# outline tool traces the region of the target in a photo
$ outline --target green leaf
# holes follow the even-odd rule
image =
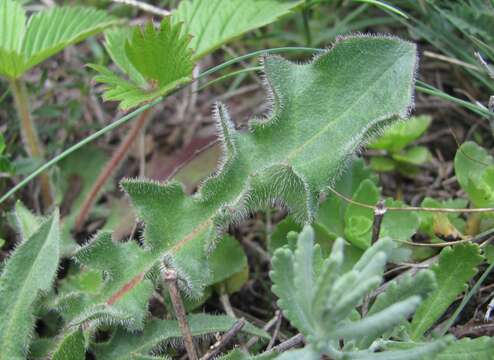
[[[273,283],[272,289],[273,293],[277,295],[279,299],[277,302],[278,305],[283,311],[284,316],[289,320],[291,324],[301,331],[306,333],[310,333],[311,327],[311,320],[307,319],[306,315],[297,302],[295,293],[296,291],[293,280],[295,276],[293,265],[294,260],[292,251],[286,248],[281,248],[276,250],[272,259],[272,271],[269,273]]]
[[[39,228],[45,220],[40,216],[35,215],[30,211],[19,201],[17,201],[14,216],[15,214],[16,225],[21,237],[21,241],[29,239],[33,234],[37,232]]]
[[[103,98],[107,100],[121,101],[120,108],[125,109],[134,107],[142,103],[170,93],[174,88],[191,80],[194,64],[192,60],[192,52],[189,48],[190,37],[182,30],[182,23],[172,25],[169,18],[165,18],[158,29],[150,22],[143,28],[136,27],[131,35],[124,30],[110,31],[106,38],[106,47],[112,58],[120,68],[131,79],[126,81],[103,66],[94,64],[90,66],[101,74],[95,77],[96,82],[104,83],[106,88]]]
[[[434,273],[429,270],[422,270],[413,277],[409,275],[398,281],[391,281],[385,291],[378,296],[370,308],[366,316],[371,316],[384,310],[394,304],[405,300],[413,296],[419,296],[423,300],[427,298],[427,297],[437,286]],[[375,338],[365,333],[359,343],[359,348],[365,348],[371,345]]]
[[[85,340],[83,332],[81,329],[78,329],[65,336],[54,353],[51,358],[53,360],[86,360],[85,352]]]
[[[284,352],[276,357],[275,359],[280,360],[301,360],[299,359],[308,360],[317,360],[321,357],[319,352],[315,351],[312,347],[308,346],[305,347],[301,349],[292,350]]]
[[[47,10],[40,11],[29,19],[23,42],[22,54],[27,58],[24,72],[67,47],[82,41],[91,36],[101,32],[105,29],[118,23],[118,19],[109,15],[104,11],[91,8],[87,8],[77,6],[73,7],[53,7]]]
[[[172,22],[177,23],[183,22],[186,27],[186,31],[193,36],[191,46],[195,50],[194,59],[199,59],[236,37],[245,33],[273,22],[282,16],[287,14],[303,2],[301,1],[257,0],[244,1],[240,0],[186,0],[181,1],[177,9],[172,14]]]
[[[43,223],[33,235],[18,246],[7,262],[0,278],[0,309],[4,309],[0,314],[0,360],[25,359],[30,337],[33,329],[35,320],[33,314],[35,302],[41,292],[46,292],[50,290],[58,268],[59,256],[59,221],[58,212],[55,212],[50,219]]]
[[[461,233],[464,229],[465,225],[465,221],[461,219],[459,213],[453,213],[447,214],[441,213],[421,212],[419,213],[420,221],[420,230],[436,241],[441,241],[440,238],[455,240],[462,237]],[[467,201],[463,199],[451,199],[446,201],[440,202],[434,199],[426,197],[421,204],[422,207],[438,208],[465,208],[467,205]]]
[[[417,231],[420,225],[420,220],[418,216],[415,212],[405,211],[389,211],[384,215],[381,227],[380,237],[389,237],[396,241],[408,241]],[[405,205],[403,202],[390,199],[386,199],[385,206],[390,207],[404,207]]]
[[[414,165],[421,165],[429,161],[432,156],[430,152],[427,147],[423,146],[415,146],[410,148],[399,153],[392,154],[393,159],[399,162]]]
[[[126,180],[121,183],[136,209],[138,216],[145,224],[143,247],[127,243],[118,245],[99,238],[84,249],[86,266],[93,267],[93,255],[98,259],[94,264],[102,272],[109,268],[113,276],[107,281],[98,301],[104,304],[113,299],[116,306],[121,295],[136,291],[135,286],[148,274],[164,263],[178,271],[181,289],[193,297],[200,298],[203,286],[209,282],[211,277],[207,259],[217,240],[228,226],[245,218],[250,212],[278,203],[285,204],[299,223],[314,221],[319,195],[343,168],[349,156],[373,133],[396,114],[405,116],[410,105],[416,54],[414,45],[392,38],[366,37],[360,36],[341,40],[332,49],[305,65],[292,63],[279,57],[267,57],[264,62],[269,90],[274,95],[273,113],[266,119],[251,120],[249,132],[241,133],[235,129],[224,105],[218,106],[214,115],[223,147],[224,157],[216,172],[206,180],[193,196],[186,195],[181,184],[173,181],[165,184],[139,180]]]
[[[22,40],[25,32],[26,16],[25,12],[19,2],[11,0],[5,0],[0,3],[0,75],[7,76],[12,73],[17,73],[24,62],[24,58],[20,54],[22,46]]]
[[[171,320],[159,320],[155,319],[148,322],[146,326],[142,332],[137,334],[130,334],[119,328],[108,342],[96,344],[92,347],[98,360],[121,360],[134,359],[134,355],[145,355],[153,353],[174,340],[178,340],[182,338],[182,334],[177,321]],[[193,314],[188,316],[188,323],[193,336],[203,336],[208,335],[212,336],[217,333],[225,332],[231,328],[236,321],[236,319],[223,315]],[[247,334],[266,338],[270,336],[264,331],[259,329],[247,322],[242,329],[242,332]]]
[[[339,327],[330,335],[334,338],[340,338],[350,340],[357,340],[363,337],[368,337],[375,339],[384,333],[392,329],[396,326],[405,321],[416,309],[419,305],[421,301],[420,296],[412,296],[404,300],[391,304],[384,309],[371,315],[369,315],[357,322],[351,322],[345,325]]]
[[[369,148],[386,150],[392,153],[398,153],[408,145],[419,138],[428,128],[432,120],[430,116],[421,116],[413,117],[409,120],[397,123],[385,130],[384,134],[375,141],[369,145]]]
[[[454,301],[459,294],[466,290],[468,281],[475,275],[477,271],[476,267],[481,263],[482,259],[479,247],[475,244],[466,244],[462,245],[458,245],[452,248],[446,248],[442,250],[439,258],[439,262],[432,267],[436,276],[438,287],[430,296],[419,308],[414,316],[411,324],[412,330],[411,335],[412,339],[418,340],[441,316]]]
[[[345,238],[354,245],[365,250],[371,243],[374,214],[372,209],[364,208],[355,204],[351,204],[347,206],[344,219],[345,219]],[[379,201],[380,195],[378,187],[370,180],[364,180],[360,185],[353,196],[352,200],[362,203],[374,206]]]
[[[494,206],[494,158],[488,154],[486,150],[482,148],[474,142],[465,142],[457,151],[454,161],[454,166],[457,179],[462,189],[466,191],[470,199],[475,207],[490,207]]]
[[[26,19],[26,15],[24,10],[18,1],[7,0],[3,0],[0,6],[0,48],[7,52],[20,52],[25,31]]]
[[[370,161],[369,165],[371,169],[377,172],[387,172],[394,171],[396,168],[396,162],[392,159],[382,156],[374,156],[370,158]]]
[[[494,344],[494,338],[490,337],[479,337],[474,339],[464,338],[451,343],[440,354],[433,358],[435,360],[461,360],[465,359],[488,360],[492,358],[492,351]]]
[[[81,7],[55,7],[41,11],[30,17],[26,25],[26,18],[24,10],[18,2],[11,0],[3,0],[0,6],[0,61],[0,74],[12,78],[18,78],[33,67],[70,45],[78,43],[89,37],[102,31],[106,28],[118,23],[117,19],[109,15],[104,11]]]
[[[347,206],[347,202],[342,199],[335,194],[329,193],[327,198],[320,206],[317,216],[317,222],[325,226],[329,232],[341,237],[344,237],[344,217]],[[335,190],[342,194],[352,198],[362,182],[367,179],[377,184],[377,177],[370,169],[366,167],[363,159],[353,158],[350,165],[337,180],[334,186]]]
[[[215,250],[212,254],[209,260],[210,268],[212,275],[211,284],[215,284],[226,280],[232,276],[241,272],[247,265],[247,258],[243,249],[239,242],[231,236],[225,235],[220,240]]]

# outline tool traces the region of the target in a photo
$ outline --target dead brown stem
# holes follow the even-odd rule
[[[175,312],[184,341],[187,354],[190,360],[198,360],[197,352],[195,347],[190,329],[187,321],[185,309],[183,303],[177,284],[177,274],[175,270],[169,269],[165,269],[163,276],[165,281],[168,286],[169,293]]]
[[[204,356],[202,356],[200,360],[209,360],[217,357],[223,348],[225,348],[232,340],[236,335],[242,329],[245,324],[245,319],[241,318],[222,336],[220,340],[216,342]]]

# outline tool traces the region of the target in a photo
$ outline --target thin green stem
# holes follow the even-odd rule
[[[33,158],[44,159],[44,150],[39,138],[37,131],[31,116],[28,96],[26,87],[22,79],[10,79],[10,85],[13,95],[16,108],[20,122],[21,133],[25,148],[29,156]],[[47,173],[40,173],[40,178],[41,194],[44,208],[47,209],[51,207],[54,201],[51,181]]]
[[[163,98],[159,98],[145,105],[126,115],[118,120],[94,133],[83,140],[72,146],[57,156],[45,163],[25,178],[0,198],[0,204],[2,203],[37,176],[74,152],[103,135],[127,122],[148,109],[160,102]]]
[[[301,14],[302,14],[302,17],[304,30],[306,41],[306,46],[310,47],[312,43],[312,36],[310,28],[309,19],[309,11],[311,11],[307,8],[304,8]]]

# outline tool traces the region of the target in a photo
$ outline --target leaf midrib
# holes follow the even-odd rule
[[[316,133],[310,138],[301,145],[290,152],[285,160],[290,163],[305,147],[309,145],[315,141],[330,129],[336,123],[359,103],[361,99],[368,95],[369,91],[375,88],[376,84],[378,84],[382,77],[395,67],[396,63],[402,58],[409,54],[405,52],[398,57],[393,62],[386,70],[377,74],[377,76],[372,79],[372,84],[364,91],[359,95],[355,101],[342,112],[333,120],[328,122],[320,131]],[[390,116],[393,114],[389,114]]]

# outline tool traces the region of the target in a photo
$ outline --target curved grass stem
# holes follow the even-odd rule
[[[13,94],[15,105],[19,118],[22,137],[27,154],[31,157],[44,160],[44,150],[39,138],[37,131],[31,116],[28,96],[26,87],[22,79],[12,79],[10,82],[10,86]],[[49,209],[52,205],[54,200],[51,181],[47,172],[44,172],[39,175],[39,179],[41,190],[42,203],[45,210]]]

